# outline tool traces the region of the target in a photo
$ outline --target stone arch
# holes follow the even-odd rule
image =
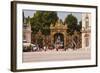
[[[54,44],[54,35],[58,33],[62,34],[63,35],[64,43],[64,48],[66,45],[66,36],[67,32],[66,34],[67,28],[67,24],[65,24],[61,22],[58,20],[59,21],[54,24],[51,24],[50,26],[50,30],[51,40],[51,44]]]
[[[54,44],[54,35],[58,33],[62,34],[63,35],[63,39],[64,47],[66,47],[66,38],[67,40],[66,36],[66,32],[52,32],[51,35],[51,43]]]

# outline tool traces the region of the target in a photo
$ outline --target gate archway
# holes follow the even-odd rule
[[[63,47],[66,47],[66,41],[67,37],[66,34],[67,28],[67,24],[64,24],[62,21],[58,20],[55,24],[51,24],[50,27],[50,29],[51,33],[50,31],[51,39],[51,44],[55,44],[55,38],[57,38],[58,34],[60,36],[61,40],[62,42],[63,40]]]

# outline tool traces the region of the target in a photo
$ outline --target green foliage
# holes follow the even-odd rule
[[[76,31],[80,32],[81,26],[82,25],[77,24],[77,18],[71,14],[69,14],[65,19],[65,23],[67,24],[68,30],[67,28],[67,32],[69,35],[73,35],[74,33],[74,31]]]
[[[36,12],[32,18],[31,18],[30,22],[32,26],[32,34],[35,35],[40,29],[44,35],[49,35],[50,33],[50,25],[51,23],[55,23],[57,21],[58,17],[57,18],[57,13],[52,11],[36,11]]]
[[[37,44],[41,44],[40,45],[43,43],[43,39],[40,35],[37,39]]]
[[[72,24],[76,25],[77,23],[77,18],[71,14],[69,14],[65,19],[65,23],[67,23],[69,25],[74,25]]]

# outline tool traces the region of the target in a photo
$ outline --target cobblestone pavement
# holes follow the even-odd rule
[[[23,62],[35,62],[48,61],[55,61],[68,60],[75,60],[86,59],[90,59],[91,57],[91,53],[89,52],[92,52],[88,49],[89,50],[85,49],[80,49],[82,48],[75,50],[70,49],[65,51],[61,50],[57,51],[56,50],[52,50],[37,52],[23,52],[22,57],[23,55],[23,60],[22,58]]]

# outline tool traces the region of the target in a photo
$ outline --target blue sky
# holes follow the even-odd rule
[[[78,20],[78,22],[81,21],[82,18],[81,13],[75,12],[64,12],[58,11],[57,14],[60,20],[61,18],[63,22],[65,18],[66,17],[70,14],[74,15]],[[33,14],[37,11],[31,10],[24,10],[24,16],[26,17],[30,16],[31,17],[35,15]]]

